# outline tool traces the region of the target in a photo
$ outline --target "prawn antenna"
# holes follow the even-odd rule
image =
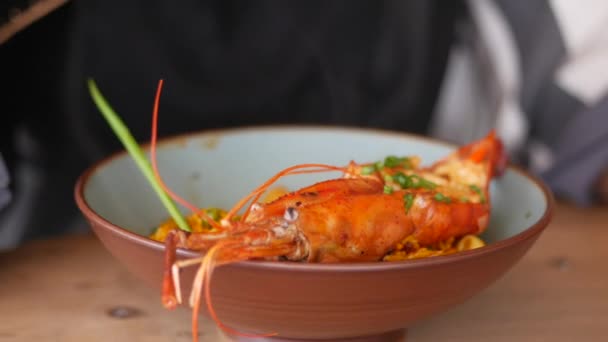
[[[213,271],[217,265],[217,256],[221,249],[227,247],[234,247],[229,240],[217,244],[211,248],[203,258],[199,270],[196,275],[192,290],[190,303],[192,307],[192,321],[193,341],[197,342],[198,338],[198,323],[199,315],[201,294],[203,291],[207,308],[209,314],[218,327],[228,334],[231,335],[250,338],[259,338],[276,336],[279,333],[254,334],[241,332],[229,327],[222,323],[214,309],[211,300],[211,291],[210,287]]]
[[[167,194],[177,202],[199,216],[208,223],[208,224],[217,229],[222,229],[220,225],[207,214],[204,210],[200,209],[178,195],[167,186],[160,175],[158,168],[156,149],[158,133],[158,117],[160,98],[164,81],[160,78],[158,85],[154,103],[152,122],[150,152],[150,157],[154,175],[160,185]]]
[[[250,211],[251,207],[269,187],[281,178],[288,175],[301,174],[305,174],[322,172],[337,171],[345,172],[348,168],[324,164],[317,164],[312,163],[308,164],[299,164],[284,169],[280,171],[239,201],[228,213],[223,220],[229,220],[252,199],[251,203],[241,219],[243,221],[246,219]],[[301,170],[303,169],[312,169],[310,170]]]

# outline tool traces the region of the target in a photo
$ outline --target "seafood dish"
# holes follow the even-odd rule
[[[492,130],[486,136],[461,147],[427,167],[419,157],[391,155],[376,161],[359,163],[352,161],[346,165],[331,165],[316,163],[294,165],[278,172],[241,199],[231,208],[199,208],[181,198],[165,185],[159,172],[155,155],[160,82],[154,109],[150,161],[145,159],[125,128],[98,91],[93,82],[89,82],[91,93],[100,110],[148,179],[171,214],[171,218],[157,226],[149,238],[165,244],[165,268],[162,287],[162,303],[170,310],[183,302],[179,277],[181,268],[194,266],[198,267],[188,302],[193,309],[193,339],[198,337],[198,315],[203,296],[209,313],[220,328],[231,334],[247,336],[274,336],[273,332],[266,334],[249,334],[233,330],[218,319],[211,302],[211,282],[213,271],[218,266],[249,260],[261,260],[281,262],[332,263],[383,262],[406,262],[410,259],[441,256],[480,247],[485,244],[478,236],[488,228],[491,211],[490,182],[504,172],[508,161],[502,142]],[[279,190],[267,195],[277,180],[295,174],[329,172],[341,171],[342,177],[323,181],[293,191]],[[199,258],[176,260],[177,247],[200,252]],[[174,200],[192,213],[185,217],[176,212]]]

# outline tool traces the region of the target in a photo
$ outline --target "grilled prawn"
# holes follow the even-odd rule
[[[254,259],[325,263],[344,262],[379,261],[404,241],[410,239],[420,246],[432,246],[454,238],[482,233],[488,226],[491,206],[489,194],[489,182],[504,171],[507,161],[501,142],[493,132],[482,139],[465,146],[429,167],[423,168],[417,158],[388,157],[380,162],[365,164],[352,163],[344,167],[318,164],[296,165],[280,172],[236,204],[218,224],[208,212],[199,210],[182,199],[165,186],[156,166],[155,147],[159,97],[162,84],[162,79],[158,87],[154,110],[151,148],[152,170],[126,128],[100,94],[93,82],[89,81],[90,91],[101,111],[157,192],[167,208],[184,228],[188,228],[167,195],[197,213],[196,217],[213,228],[207,232],[187,232],[177,229],[171,230],[166,237],[165,271],[163,279],[162,300],[165,307],[172,308],[182,302],[179,280],[180,268],[199,264],[189,301],[193,309],[193,339],[197,340],[198,310],[203,292],[209,312],[218,325],[229,332],[244,335],[225,326],[217,319],[211,303],[210,282],[214,267],[224,264]],[[258,200],[274,181],[283,176],[300,173],[330,171],[344,171],[344,177],[315,184],[285,195],[269,203],[263,203]],[[175,261],[175,253],[177,246],[203,252],[199,258]],[[244,214],[236,220],[236,214],[248,204]]]
[[[255,259],[326,263],[345,262],[380,261],[402,241],[411,237],[421,246],[433,246],[450,239],[483,232],[488,225],[491,206],[489,192],[490,181],[504,170],[507,160],[501,142],[493,132],[482,139],[462,147],[447,157],[426,168],[419,167],[419,161],[414,158],[389,157],[380,162],[367,164],[351,164],[340,169],[344,171],[344,177],[318,183],[287,194],[269,203],[255,202],[264,190],[280,176],[301,172],[299,165],[280,173],[244,199],[227,214],[213,233],[186,233],[176,230],[170,233],[166,240],[167,250],[163,298],[166,307],[172,307],[181,302],[178,277],[180,267],[200,264],[189,302],[195,309],[193,314],[197,315],[201,292],[205,292],[209,311],[219,324],[211,307],[208,287],[211,273],[216,265]],[[191,260],[173,261],[176,246],[206,252],[204,256]],[[254,204],[250,205],[240,220],[234,220],[234,213],[251,199]],[[337,169],[329,166],[312,165],[316,168]]]

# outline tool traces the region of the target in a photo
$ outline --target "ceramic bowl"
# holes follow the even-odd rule
[[[502,177],[492,183],[491,192],[493,207],[489,229],[483,236],[488,246],[447,256],[391,263],[323,264],[248,261],[219,267],[214,274],[212,298],[219,317],[227,324],[242,331],[264,332],[277,331],[281,340],[394,340],[402,337],[406,328],[413,322],[443,311],[466,300],[491,284],[504,274],[526,253],[550,221],[553,197],[539,180],[511,166]],[[172,189],[200,207],[214,206],[227,208],[278,170],[294,164],[311,162],[344,165],[351,161],[376,161],[387,155],[420,155],[427,164],[448,154],[455,146],[420,137],[384,131],[337,128],[278,126],[213,131],[187,135],[162,140],[158,148],[158,160],[161,174]],[[94,165],[81,176],[75,190],[77,204],[103,245],[133,273],[160,290],[164,245],[146,238],[154,226],[169,216],[128,155],[119,153]],[[339,174],[293,176],[279,183],[293,189]],[[194,270],[183,272],[184,293],[189,293]],[[194,252],[179,249],[178,258],[196,257]]]

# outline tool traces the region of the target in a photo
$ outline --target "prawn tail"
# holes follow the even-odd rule
[[[473,142],[458,149],[457,154],[464,159],[468,159],[477,163],[487,163],[488,171],[490,178],[502,176],[509,162],[509,157],[500,138],[498,137],[496,131],[492,130],[483,138]]]
[[[489,189],[492,179],[499,177],[505,172],[509,162],[509,158],[502,142],[494,130],[483,138],[461,147],[451,154],[430,166],[429,171],[440,175],[448,179],[459,179],[458,181],[465,182],[475,194],[479,196],[481,202],[489,202]],[[474,176],[473,178],[469,177],[459,177],[465,173],[459,171],[468,169],[468,176]]]

